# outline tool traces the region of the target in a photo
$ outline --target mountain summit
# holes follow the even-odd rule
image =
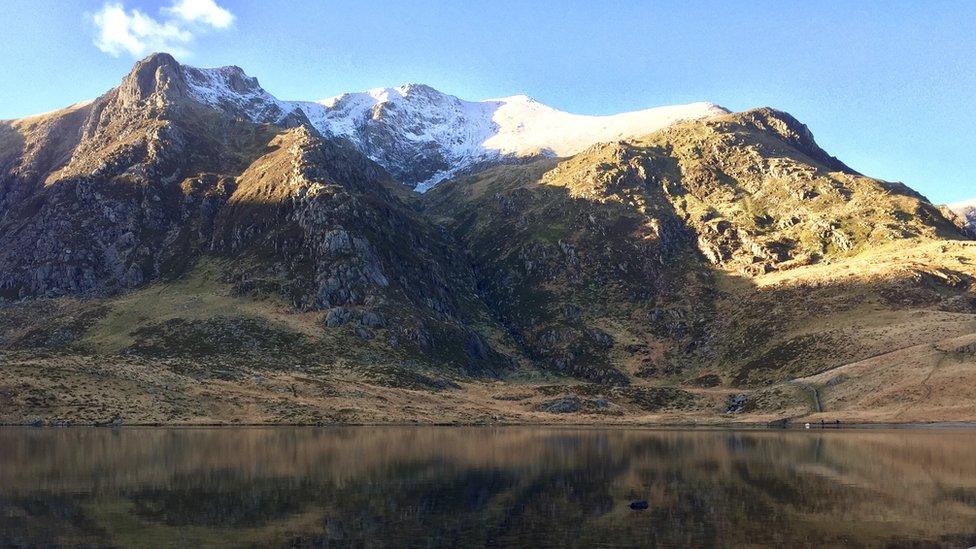
[[[521,95],[477,102],[463,100],[421,84],[410,84],[394,88],[381,88],[359,93],[351,93],[314,103],[297,103],[315,128],[324,134],[347,138],[401,181],[422,193],[443,180],[490,162],[537,155],[554,156],[570,156],[595,143],[617,140],[653,131],[682,120],[695,119],[729,112],[713,104],[706,103],[661,107],[609,116],[587,116],[563,112]]]
[[[637,136],[680,121],[728,113],[712,102],[660,107],[608,116],[588,116],[563,112],[521,95],[484,101],[467,101],[422,84],[409,84],[393,88],[380,88],[358,93],[348,93],[320,101],[282,101],[265,91],[258,82],[236,66],[202,69],[178,64],[169,54],[155,54],[136,64],[135,75],[156,67],[163,67],[161,85],[174,86],[173,92],[183,94],[229,115],[260,123],[291,125],[307,122],[323,136],[346,138],[365,154],[388,170],[402,184],[422,192],[453,176],[487,164],[533,156],[570,156],[593,144]]]

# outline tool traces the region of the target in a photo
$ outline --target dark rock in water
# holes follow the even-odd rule
[[[116,414],[111,420],[107,421],[95,422],[93,426],[100,427],[118,427],[123,425],[123,420],[120,415]]]
[[[645,510],[649,508],[649,503],[645,500],[635,500],[630,503],[629,506],[632,510]]]
[[[36,427],[42,427],[44,423],[43,420],[39,419],[35,419],[27,422],[24,424],[25,426]]]
[[[574,395],[567,395],[560,398],[546,402],[541,405],[541,410],[550,413],[571,413],[580,411],[581,407],[581,401],[579,397]]]
[[[785,428],[789,426],[790,422],[790,418],[782,418],[780,419],[773,420],[767,423],[767,427],[774,428]]]
[[[747,401],[747,395],[743,394],[737,394],[729,396],[727,406],[726,413],[738,413],[742,412],[745,405]]]

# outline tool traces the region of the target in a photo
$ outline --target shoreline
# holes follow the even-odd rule
[[[824,431],[888,429],[976,429],[976,422],[947,421],[943,422],[911,422],[899,423],[881,422],[877,423],[861,422],[821,425],[810,422],[810,428],[805,427],[805,422],[790,423],[783,426],[761,422],[697,423],[582,423],[556,422],[374,422],[294,423],[126,423],[117,425],[92,423],[66,423],[62,424],[29,422],[19,423],[0,423],[0,428],[52,429],[83,428],[115,429],[128,428],[166,428],[181,429],[204,428],[279,428],[388,427],[531,427],[564,428],[675,430],[776,430]]]

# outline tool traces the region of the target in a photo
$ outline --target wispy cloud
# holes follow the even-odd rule
[[[162,20],[153,17],[137,9],[128,10],[120,3],[107,3],[97,12],[91,16],[97,30],[94,43],[101,51],[117,57],[126,53],[138,58],[154,51],[165,51],[184,57],[190,55],[189,46],[195,37],[214,29],[227,29],[234,21],[233,14],[220,6],[213,0],[177,0],[174,4],[161,10]]]
[[[176,16],[186,22],[199,22],[218,29],[224,29],[230,26],[235,17],[227,10],[217,5],[214,0],[179,0],[172,7],[162,10]]]

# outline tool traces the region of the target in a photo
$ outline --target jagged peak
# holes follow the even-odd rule
[[[772,133],[799,150],[814,160],[833,170],[859,175],[859,173],[825,151],[817,144],[812,133],[808,127],[788,112],[769,107],[758,107],[741,112],[728,114],[737,122],[750,126],[758,130]]]
[[[321,101],[320,104],[334,104],[344,99],[359,96],[367,96],[377,103],[399,102],[404,100],[410,102],[417,100],[426,102],[453,101],[461,101],[457,97],[440,91],[426,84],[409,83],[394,87],[384,87],[374,88],[358,93],[348,93]]]
[[[165,52],[154,52],[135,63],[132,72],[138,71],[141,67],[152,67],[165,66],[178,67],[182,65],[170,54]]]
[[[698,119],[728,112],[712,102],[667,106],[603,116],[580,115],[558,110],[524,94],[481,101],[468,101],[419,82],[340,95],[319,101],[281,101],[262,88],[257,78],[248,75],[236,64],[204,69],[181,64],[169,53],[155,53],[137,62],[120,87],[103,98],[125,107],[167,109],[176,112],[192,112],[194,105],[204,105],[233,118],[290,127],[308,123],[322,136],[347,138],[362,151],[407,184],[421,191],[472,167],[509,158],[539,155],[569,156],[594,144],[649,133],[683,120]],[[101,122],[102,110],[95,108],[91,128]]]
[[[184,96],[186,92],[186,84],[183,75],[182,67],[173,56],[167,53],[154,53],[135,63],[133,67],[118,88],[119,98],[124,105],[133,105],[145,100],[156,93],[163,93],[172,96]]]
[[[210,68],[199,68],[183,65],[183,72],[193,80],[198,81],[200,85],[220,85],[232,91],[239,93],[252,93],[259,89],[263,91],[257,78],[246,74],[242,68],[233,65]]]
[[[970,235],[976,237],[976,198],[950,204],[946,207],[959,217]]]
[[[415,94],[422,94],[444,96],[449,95],[428,85],[420,83],[407,83],[395,88],[399,91],[406,95]]]

